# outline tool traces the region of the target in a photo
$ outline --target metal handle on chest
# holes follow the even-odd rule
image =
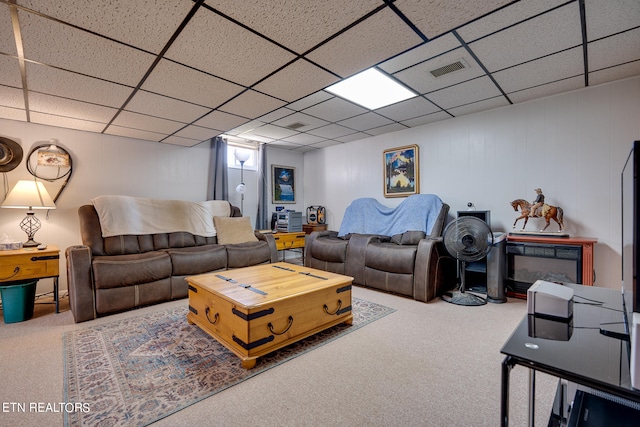
[[[214,325],[218,322],[219,318],[219,313],[215,313],[213,322],[209,317],[210,309],[209,307],[206,307],[205,314],[207,319],[210,323]]]
[[[274,331],[272,323],[268,323],[268,327],[271,333],[272,333],[275,335],[282,335],[288,331],[292,325],[293,323],[293,317],[291,316],[289,316],[288,320],[288,324],[286,328],[281,332],[278,332],[280,333]]]
[[[328,306],[325,304],[323,307],[324,311],[328,314],[330,315],[334,315],[338,313],[338,312],[341,308],[342,302],[341,300],[338,300],[338,306],[336,310],[332,313],[331,314],[328,310]]]
[[[0,280],[6,280],[15,277],[20,271],[20,267],[18,266],[16,266],[12,274],[11,275],[6,277],[0,278]]]

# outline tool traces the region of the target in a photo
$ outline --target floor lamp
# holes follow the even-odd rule
[[[241,168],[241,182],[236,188],[236,192],[240,193],[241,197],[241,212],[244,217],[244,213],[243,204],[246,191],[246,186],[244,182],[243,171],[244,163],[250,158],[250,154],[245,151],[240,151],[236,149],[234,151],[234,155],[237,161],[240,162]]]
[[[41,244],[34,240],[35,233],[41,228],[41,223],[39,219],[35,217],[33,210],[38,209],[55,209],[56,207],[53,201],[42,183],[34,180],[20,180],[9,193],[2,204],[2,208],[16,208],[27,209],[27,215],[20,223],[21,229],[27,234],[28,238],[27,242],[23,243],[23,247],[35,247]]]

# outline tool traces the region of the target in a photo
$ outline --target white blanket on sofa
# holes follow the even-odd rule
[[[228,201],[214,201],[196,202],[142,198],[117,195],[98,196],[91,200],[99,216],[103,237],[108,237],[120,235],[138,235],[177,232],[186,232],[205,237],[211,237],[216,235],[213,219],[214,216],[231,216],[231,207]]]

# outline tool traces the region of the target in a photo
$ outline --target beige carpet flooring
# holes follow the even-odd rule
[[[511,298],[507,303],[472,307],[455,306],[439,300],[427,304],[355,286],[353,296],[395,308],[396,312],[365,327],[204,400],[154,424],[160,426],[224,425],[229,426],[313,426],[336,425],[368,426],[499,426],[501,356],[500,348],[527,311],[525,301]],[[22,426],[63,425],[63,415],[57,410],[64,401],[63,356],[62,336],[65,331],[113,321],[188,302],[183,300],[123,313],[80,324],[74,324],[66,297],[61,303],[61,313],[55,314],[53,305],[37,303],[34,318],[28,321],[11,324],[0,323],[0,399],[3,405],[0,420],[1,426]],[[511,426],[526,426],[528,369],[516,367],[511,374]],[[546,426],[557,382],[555,378],[538,373],[536,395],[536,426]],[[19,412],[17,404],[25,404],[27,413]]]

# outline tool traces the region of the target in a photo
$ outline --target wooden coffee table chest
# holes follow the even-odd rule
[[[242,366],[247,369],[253,368],[258,358],[294,342],[341,323],[352,324],[351,287],[353,278],[341,275],[286,263],[276,263],[187,277],[189,288],[189,312],[187,316],[189,323],[197,325],[242,359]]]

